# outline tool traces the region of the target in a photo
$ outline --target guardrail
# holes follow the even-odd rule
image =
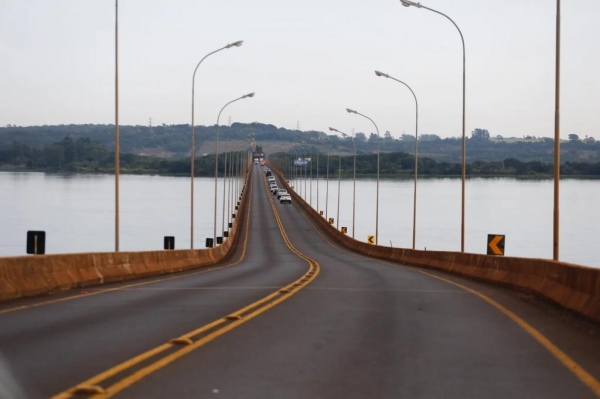
[[[591,268],[552,260],[514,257],[500,257],[477,254],[443,251],[424,251],[371,245],[354,239],[342,233],[332,226],[298,195],[287,183],[282,174],[271,167],[278,175],[293,197],[295,202],[308,216],[312,218],[323,232],[336,242],[348,249],[361,254],[398,263],[443,271],[472,278],[532,294],[550,301],[596,322],[600,322],[600,269]]]
[[[242,226],[246,223],[242,216],[235,219],[228,239],[221,245],[213,248],[194,250],[177,250],[67,254],[24,256],[0,258],[0,301],[49,293],[111,282],[176,272],[213,265],[226,259],[239,239]],[[238,212],[240,216],[245,214],[248,206],[248,188],[252,178],[252,173],[248,173]]]

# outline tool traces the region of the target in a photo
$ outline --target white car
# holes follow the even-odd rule
[[[277,197],[279,200],[281,196],[285,195],[289,195],[287,191],[288,190],[283,189],[279,189],[277,192]]]
[[[280,203],[282,204],[286,203],[291,204],[292,202],[291,196],[288,194],[284,194],[279,197]]]

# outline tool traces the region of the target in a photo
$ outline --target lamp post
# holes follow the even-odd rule
[[[329,141],[335,144],[338,150],[338,191],[337,206],[336,227],[339,231],[339,220],[340,200],[340,196],[341,174],[341,151],[339,145],[328,138],[328,142]],[[340,132],[335,129],[329,126],[329,130],[338,132]]]
[[[229,105],[237,101],[247,98],[252,98],[256,93],[249,93],[233,100],[225,104],[220,111],[217,118],[216,131],[215,159],[215,176],[214,199],[214,203],[213,226],[213,245],[216,245],[216,233],[217,225],[216,221],[217,207],[217,196],[218,176],[219,142],[219,124],[220,116],[224,109]]]
[[[120,237],[119,192],[120,155],[119,143],[120,139],[119,132],[119,102],[118,57],[118,0],[115,0],[115,252],[119,252]]]
[[[351,137],[345,133],[338,130],[330,127],[330,129],[339,133],[342,134],[343,137],[347,138],[351,138],[353,146],[354,151],[353,170],[353,212],[352,225],[353,223],[352,232],[352,238],[355,238],[355,195],[356,189],[355,191],[356,183],[356,152],[355,139],[354,135]]]
[[[401,4],[406,7],[413,6],[419,8],[423,8],[445,17],[454,25],[459,32],[462,44],[463,54],[462,104],[462,163],[461,186],[461,252],[464,252],[465,246],[465,196],[466,174],[466,147],[465,124],[465,117],[466,113],[465,109],[466,101],[466,59],[464,38],[460,29],[454,21],[450,17],[443,13],[436,10],[432,9],[410,0],[400,0]]]
[[[232,212],[233,192],[232,188],[235,169],[234,157],[237,152],[227,151],[228,147],[228,141],[226,141],[224,155],[225,155],[224,164],[223,190],[222,223],[222,237],[225,238],[224,233],[226,229],[225,216],[227,213],[227,223],[232,223]],[[252,126],[259,124],[257,122],[253,122],[247,125]],[[226,197],[227,199],[227,212],[225,212],[226,208]],[[227,160],[229,155],[229,161]]]
[[[385,73],[379,71],[375,71],[376,75],[391,79],[403,84],[405,86],[410,90],[415,100],[416,107],[415,132],[415,143],[414,156],[415,160],[414,173],[414,187],[413,210],[413,219],[412,242],[412,249],[415,250],[416,234],[416,219],[417,197],[417,190],[418,168],[418,103],[417,98],[414,92],[410,86],[404,82],[397,79]]]
[[[554,151],[554,196],[553,219],[553,260],[559,261],[559,195],[560,173],[560,41],[561,13],[560,0],[557,0],[556,28],[556,32],[555,89],[555,128]]]
[[[310,183],[309,188],[310,186],[309,204],[312,208],[312,199],[313,175],[313,149],[311,146],[310,151],[311,158],[310,161]]]
[[[320,153],[317,147],[317,155],[316,174],[316,209],[318,214],[320,212],[319,205],[319,163]]]
[[[329,175],[329,159],[330,153],[328,145],[327,148],[327,156],[326,175],[326,192],[325,217],[328,221],[328,195]]]
[[[236,42],[229,44],[208,54],[201,59],[194,70],[192,82],[192,99],[191,144],[191,151],[190,155],[191,161],[191,217],[190,226],[191,232],[190,239],[191,241],[190,248],[193,249],[194,239],[194,190],[195,146],[195,135],[194,112],[194,101],[195,97],[194,93],[195,89],[195,76],[199,66],[209,56],[225,49],[233,47],[240,47],[243,43],[243,41],[236,41]]]
[[[225,239],[224,235],[225,229],[225,214],[226,214],[225,210],[226,198],[227,177],[228,169],[231,175],[231,171],[228,167],[228,159],[227,142],[225,142],[224,161],[223,184],[222,207],[222,233],[221,237],[223,237],[223,242]]]
[[[377,126],[375,122],[369,117],[354,110],[348,108],[345,110],[349,113],[353,113],[364,117],[372,122],[376,129],[378,137],[377,148],[377,172],[376,195],[376,225],[375,240],[375,244],[378,245],[378,232],[379,198],[379,186],[380,164],[380,157],[379,150],[380,138],[380,134]]]

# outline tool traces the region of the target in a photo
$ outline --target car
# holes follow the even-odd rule
[[[279,200],[281,196],[285,195],[289,195],[287,191],[288,190],[283,189],[279,189],[277,192],[277,197]]]
[[[269,169],[268,171],[267,169],[266,174],[267,177],[272,176],[272,173]]]
[[[274,182],[276,181],[274,176],[270,176],[266,179],[270,182]]]
[[[271,191],[271,192],[273,195],[277,195],[277,193],[280,189],[280,188],[276,186],[272,188]]]
[[[283,194],[279,199],[280,203],[282,204],[286,203],[291,204],[292,200],[290,195],[288,194]]]

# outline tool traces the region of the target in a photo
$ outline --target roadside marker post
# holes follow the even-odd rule
[[[175,248],[175,237],[173,236],[165,236],[164,239],[164,250],[174,250]]]
[[[487,255],[504,256],[505,250],[505,235],[488,234],[487,247]]]
[[[45,249],[46,231],[27,231],[26,254],[41,255],[45,254]]]

